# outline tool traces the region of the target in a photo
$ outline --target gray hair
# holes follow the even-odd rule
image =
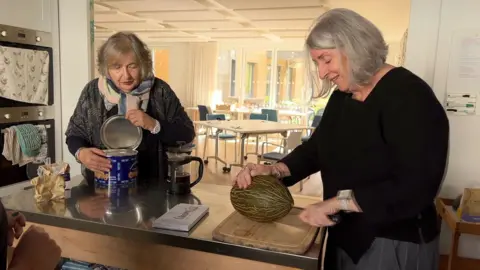
[[[135,54],[136,60],[141,70],[140,74],[140,79],[143,80],[148,77],[153,76],[152,57],[150,51],[145,43],[140,40],[136,35],[130,32],[119,32],[114,34],[99,48],[97,56],[98,70],[101,75],[106,76],[108,75],[108,67],[118,56],[132,52]]]
[[[312,26],[306,39],[305,45],[307,55],[309,49],[338,49],[346,56],[350,69],[349,71],[351,80],[350,85],[367,85],[370,81],[373,75],[385,64],[388,52],[388,47],[380,31],[374,24],[364,17],[351,10],[342,8],[336,8],[328,11],[318,17]],[[309,56],[306,65],[310,72],[311,86],[316,88],[320,91],[316,97],[323,97],[328,96],[334,85],[327,79],[319,78],[318,70]],[[314,89],[312,89],[312,98],[314,95]]]

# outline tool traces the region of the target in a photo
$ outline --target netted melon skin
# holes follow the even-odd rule
[[[236,211],[251,220],[264,223],[268,222],[272,222],[282,218],[290,212],[294,205],[294,200],[289,190],[275,178],[272,176],[256,176],[252,178],[252,183],[247,189],[242,189],[235,185],[232,188],[230,194],[230,198],[232,205]]]

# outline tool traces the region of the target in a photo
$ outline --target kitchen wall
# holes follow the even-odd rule
[[[60,53],[61,87],[61,120],[62,128],[60,136],[63,149],[63,160],[71,165],[71,175],[78,175],[80,172],[80,167],[73,155],[69,152],[65,142],[65,132],[72,114],[77,104],[78,99],[84,87],[92,78],[92,63],[93,59],[92,50],[90,42],[90,0],[78,0],[74,1],[66,0],[58,0],[59,4],[59,13]]]
[[[455,30],[474,29],[480,32],[480,0],[412,0],[410,26],[408,36],[405,66],[426,80],[433,88],[438,98],[443,102],[446,91],[456,91],[460,89],[446,89],[450,57],[452,53],[452,36]],[[440,195],[453,198],[460,194],[467,187],[480,187],[480,144],[478,139],[480,134],[480,116],[449,116],[451,130],[449,163],[447,172]],[[465,235],[461,237],[459,251],[461,257],[480,258],[480,237]],[[443,253],[448,253],[451,235],[447,227],[443,224],[441,243]]]
[[[48,32],[51,32],[53,20],[55,17],[56,12],[52,8],[53,1],[49,0],[0,0],[0,24],[2,24]]]
[[[60,57],[59,33],[58,18],[58,0],[0,0],[0,24],[9,25],[52,33],[53,60],[54,72],[54,93],[55,97],[54,102],[56,123],[55,128],[56,139],[55,140],[56,148],[55,157],[61,160],[62,156],[62,142],[61,133],[62,129],[61,120],[62,110],[61,112]]]

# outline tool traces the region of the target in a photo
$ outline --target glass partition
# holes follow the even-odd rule
[[[277,70],[276,74],[277,78],[276,97],[276,106],[280,108],[291,109],[296,109],[304,103],[303,98],[305,72],[304,63],[304,56],[303,51],[276,51],[277,66]]]
[[[251,50],[244,50],[244,62],[245,62],[243,75],[244,81],[243,80],[244,102],[244,106],[249,107],[264,107],[269,101],[270,75],[270,71],[269,67],[272,65],[271,51],[261,50],[257,51]]]
[[[237,54],[235,50],[219,50],[218,60],[217,75],[217,85],[216,89],[220,91],[222,95],[224,102],[230,99],[236,99],[237,95],[236,90],[236,81],[237,59]]]

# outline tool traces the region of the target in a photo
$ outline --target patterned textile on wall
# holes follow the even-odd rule
[[[22,102],[47,105],[48,101],[48,82],[50,57],[48,52],[35,50],[0,46],[0,97],[2,97]]]

